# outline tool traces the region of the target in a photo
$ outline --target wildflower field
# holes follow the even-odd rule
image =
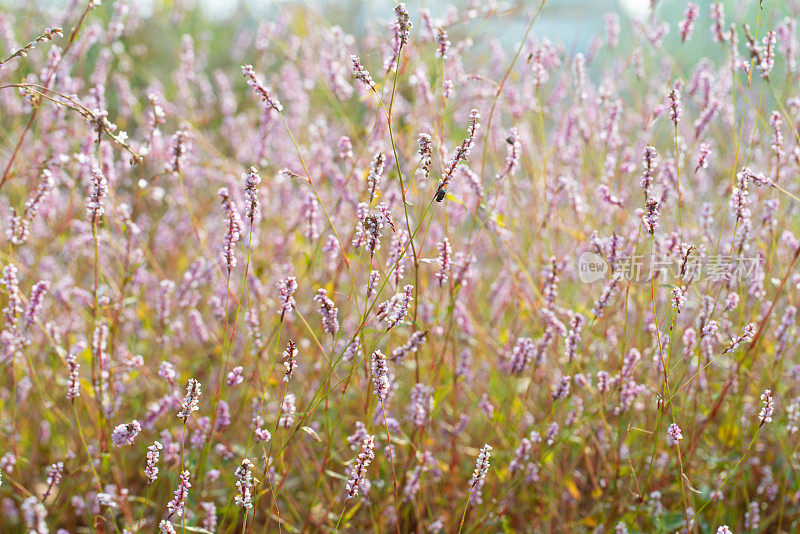
[[[800,532],[800,373],[796,308],[800,303],[800,47],[798,0],[752,0],[695,4],[681,0],[644,0],[642,17],[610,12],[579,44],[542,37],[543,19],[564,7],[560,0],[459,2],[452,6],[372,2],[366,26],[357,32],[336,25],[337,8],[327,4],[281,2],[213,21],[189,1],[77,0],[51,3],[37,0],[0,7],[0,533],[229,533],[378,532],[382,533],[629,532],[745,533]]]

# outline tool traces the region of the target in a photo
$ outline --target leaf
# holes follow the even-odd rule
[[[565,484],[567,489],[571,496],[575,499],[579,499],[580,495],[580,492],[577,487],[575,483],[570,479],[565,481]]]
[[[300,428],[310,437],[314,440],[321,443],[323,441],[322,440],[315,430],[307,426],[304,426]]]
[[[657,521],[654,517],[654,522],[659,521],[655,524],[661,524],[662,528],[669,532],[675,531],[679,529],[683,526],[685,522],[685,518],[683,512],[672,512],[663,515]]]
[[[720,425],[718,431],[718,437],[721,443],[732,444],[735,440],[739,433],[739,428],[737,424],[727,423],[729,424]]]
[[[465,205],[465,203],[461,200],[455,197],[450,193],[449,192],[446,194],[446,198],[451,201],[455,202],[460,205]]]
[[[332,478],[335,478],[340,480],[347,481],[348,479],[349,478],[339,473],[329,470],[325,469],[325,473]]]

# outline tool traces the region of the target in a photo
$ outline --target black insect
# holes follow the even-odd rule
[[[443,188],[439,188],[436,193],[435,199],[437,202],[441,202],[445,197],[446,192]]]

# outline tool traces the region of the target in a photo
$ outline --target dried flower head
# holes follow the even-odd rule
[[[763,405],[758,415],[759,419],[761,425],[772,422],[772,417],[774,413],[774,402],[772,392],[771,390],[765,390],[761,396],[761,400]]]
[[[360,59],[356,55],[351,55],[351,59],[353,67],[354,76],[365,85],[371,89],[375,91],[375,83],[372,78],[370,74],[364,66],[360,63]]]
[[[235,471],[237,494],[234,500],[236,505],[246,509],[253,507],[253,497],[251,492],[253,485],[253,463],[245,457]]]
[[[680,427],[677,424],[673,423],[668,426],[666,439],[668,445],[673,446],[677,446],[680,441],[683,437]]]
[[[291,379],[297,367],[296,357],[299,353],[293,340],[289,340],[283,354],[284,358],[284,364],[286,371],[283,380],[288,383]]]
[[[472,505],[480,504],[482,501],[482,492],[485,481],[490,465],[489,461],[490,459],[492,447],[486,443],[481,449],[477,458],[470,484],[470,491],[469,504]]]
[[[280,102],[265,85],[258,75],[256,74],[252,65],[243,65],[241,68],[243,76],[244,76],[248,85],[252,88],[255,93],[266,105],[267,109],[273,109],[279,113],[284,109]]]
[[[186,393],[180,406],[180,410],[177,416],[185,421],[190,417],[192,413],[199,410],[199,398],[201,394],[201,385],[196,379],[190,378],[187,383],[186,389]]]
[[[134,440],[136,436],[141,430],[142,428],[138,420],[135,419],[129,423],[117,425],[112,432],[112,442],[117,448],[125,445],[129,446],[133,445]]]
[[[327,296],[327,292],[325,289],[319,288],[314,298],[319,307],[318,312],[322,318],[323,328],[325,332],[332,334],[336,333],[339,329],[338,314],[338,309],[332,300]]]
[[[357,496],[361,487],[366,479],[367,469],[374,458],[374,436],[366,434],[361,441],[361,451],[357,457],[353,465],[349,470],[349,477],[345,487],[346,495],[347,500]]]

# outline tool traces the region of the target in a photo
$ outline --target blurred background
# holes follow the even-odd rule
[[[370,21],[387,19],[395,2],[391,0],[130,0],[130,8],[144,14],[167,11],[177,6],[205,19],[209,23],[223,25],[265,19],[287,8],[307,9],[323,15],[332,24],[341,26],[347,32],[356,35],[362,34]],[[594,35],[603,30],[605,13],[616,12],[624,19],[644,19],[650,11],[651,0],[548,0],[536,28],[537,35],[576,50],[586,49]],[[492,26],[486,28],[487,33],[494,34],[504,45],[514,46],[527,25],[531,11],[540,5],[538,0],[509,0],[496,2],[498,12],[507,16],[494,19]],[[0,0],[2,9],[25,10],[56,13],[81,0]],[[468,10],[477,0],[406,0],[406,5],[413,14],[420,6],[429,9],[435,18],[445,16],[448,10]],[[687,2],[683,0],[661,0],[656,7],[657,13],[667,20],[678,20]],[[706,26],[709,0],[694,0],[700,7],[701,16],[697,23]],[[737,1],[723,1],[730,12],[736,9]],[[104,0],[107,5],[113,0]]]

